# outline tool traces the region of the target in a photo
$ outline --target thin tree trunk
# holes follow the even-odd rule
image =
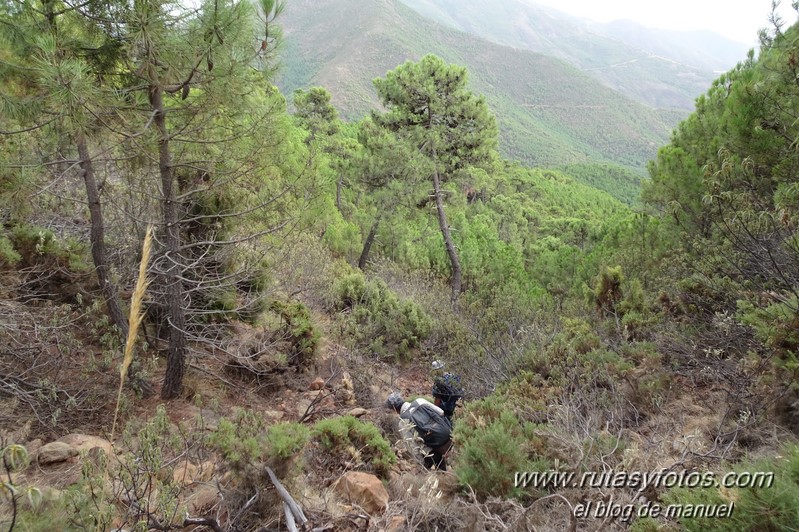
[[[461,266],[459,260],[458,254],[451,236],[444,209],[440,180],[437,168],[434,165],[433,178],[434,192],[439,224],[444,240],[446,251],[449,258],[452,270],[451,287],[452,289],[451,302],[454,305],[461,291]],[[436,150],[434,145],[432,148],[433,161],[437,160]]]
[[[343,185],[343,173],[340,173],[337,183],[336,192],[336,206],[338,211],[343,215],[341,203],[341,193]]]
[[[363,246],[358,262],[358,268],[364,271],[369,256],[370,250],[376,236],[380,221],[381,215],[377,214],[374,220]]]
[[[159,133],[159,169],[162,187],[162,212],[165,234],[165,249],[166,272],[164,276],[165,294],[168,313],[169,343],[166,372],[161,394],[162,399],[174,399],[180,394],[185,368],[187,345],[185,330],[185,310],[183,306],[182,269],[183,263],[180,250],[179,211],[167,129],[162,90],[159,86],[150,86],[150,100],[154,113],[153,121]]]
[[[99,195],[92,163],[85,136],[81,133],[76,141],[89,207],[91,225],[90,230],[90,242],[92,256],[102,294],[112,321],[119,331],[123,343],[128,333],[128,322],[120,306],[116,288],[110,277],[104,238],[104,223]]]

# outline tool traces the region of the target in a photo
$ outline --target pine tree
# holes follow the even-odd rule
[[[392,131],[409,143],[424,156],[426,164],[420,171],[429,175],[432,182],[438,222],[451,268],[452,304],[456,302],[461,289],[462,270],[458,252],[446,217],[442,185],[469,166],[488,162],[492,158],[497,140],[496,123],[483,98],[476,96],[468,90],[466,69],[455,65],[448,65],[438,56],[427,55],[418,62],[408,62],[387,73],[385,78],[374,79],[374,83],[381,101],[388,111],[384,113],[373,112],[372,117],[375,122]]]

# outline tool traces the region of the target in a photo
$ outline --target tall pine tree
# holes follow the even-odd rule
[[[385,113],[372,112],[373,120],[413,146],[425,159],[425,167],[421,171],[428,174],[432,184],[438,222],[451,268],[451,299],[454,305],[460,293],[462,269],[457,248],[445,212],[442,185],[470,166],[488,162],[492,158],[497,142],[497,129],[495,121],[482,96],[475,96],[467,87],[467,69],[456,65],[448,65],[438,56],[427,55],[418,62],[408,62],[387,73],[385,78],[375,79],[373,83],[384,106],[389,110]]]

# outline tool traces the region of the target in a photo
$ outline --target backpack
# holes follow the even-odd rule
[[[441,401],[439,405],[444,412],[446,417],[449,418],[453,415],[458,401],[462,396],[464,392],[458,376],[451,373],[447,373],[436,378],[433,385],[432,392],[433,396]]]
[[[452,426],[450,420],[438,413],[431,404],[422,403],[411,412],[409,419],[414,425],[417,431],[423,440],[426,446],[435,449],[447,444],[451,438]]]

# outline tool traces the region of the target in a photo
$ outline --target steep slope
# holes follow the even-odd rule
[[[618,20],[606,24],[586,23],[589,30],[648,52],[711,72],[727,71],[745,58],[749,48],[746,44],[737,42],[710,31],[677,31],[649,28],[629,20]]]
[[[692,111],[695,97],[705,91],[721,70],[729,69],[746,56],[746,46],[708,33],[685,34],[647,29],[634,23],[595,24],[525,0],[497,0],[488,7],[477,0],[400,0],[419,13],[438,22],[494,42],[560,58],[595,77],[607,85],[641,102],[654,107],[676,107]]]
[[[553,166],[590,160],[602,160],[640,169],[664,141],[675,122],[673,113],[663,115],[612,90],[560,60],[531,52],[498,45],[434,23],[394,0],[296,0],[288,4],[283,20],[287,43],[283,54],[284,70],[279,85],[286,94],[297,88],[320,84],[332,92],[334,103],[345,118],[358,118],[379,105],[370,81],[407,60],[416,60],[427,53],[435,53],[449,62],[465,65],[469,70],[472,89],[485,95],[500,124],[502,152],[507,156],[535,165]]]

